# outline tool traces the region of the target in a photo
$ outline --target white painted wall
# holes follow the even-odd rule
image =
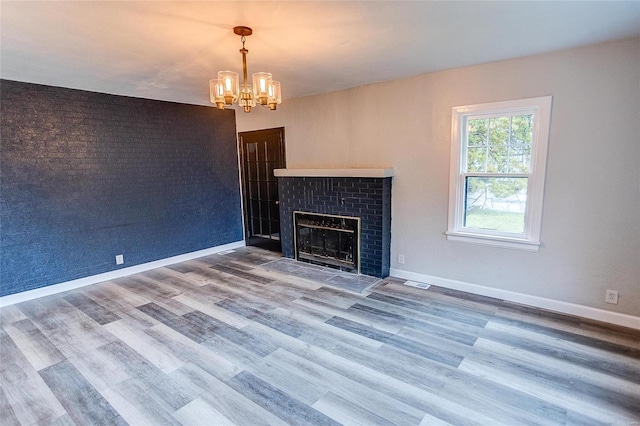
[[[320,167],[394,167],[392,211],[392,268],[636,316],[640,314],[640,37],[553,53],[429,74],[321,95],[287,100],[274,112],[258,109],[250,114],[237,113],[238,131],[285,126],[287,165],[291,168]],[[541,96],[554,95],[540,251],[536,253],[447,241],[443,235],[447,222],[451,108],[455,106]],[[620,305],[604,304],[605,289],[620,290]],[[400,266],[395,261],[399,252],[405,255],[406,263]]]

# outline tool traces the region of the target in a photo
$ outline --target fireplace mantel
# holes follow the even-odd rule
[[[311,168],[309,169],[275,169],[273,174],[277,177],[354,177],[379,178],[394,177],[394,168],[340,168],[318,169]]]

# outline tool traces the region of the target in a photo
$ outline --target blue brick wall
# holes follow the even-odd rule
[[[0,154],[0,296],[71,280],[241,240],[243,236],[237,162],[235,111],[126,97],[2,80],[0,84],[1,145]],[[124,254],[125,265],[115,266],[116,254]]]
[[[300,211],[354,217],[361,217],[361,273],[372,276],[385,277],[389,275],[390,261],[391,217],[391,188],[392,178],[355,178],[339,177],[325,178],[303,177],[278,177],[278,184],[280,203],[281,234],[282,252],[285,257],[294,258],[293,225],[293,211]]]

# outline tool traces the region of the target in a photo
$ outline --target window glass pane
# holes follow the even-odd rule
[[[257,160],[257,152],[256,154],[257,144],[255,143],[248,143],[246,144],[247,156],[247,161],[252,162],[258,161]]]
[[[487,119],[473,119],[468,121],[468,146],[485,146],[487,137],[488,121]]]
[[[250,192],[249,196],[252,198],[259,198],[258,187],[258,182],[252,181],[251,180],[249,187]]]
[[[259,198],[262,200],[266,200],[268,197],[268,191],[267,182],[259,182]]]
[[[468,148],[467,153],[467,172],[486,172],[486,153],[487,149],[484,147],[480,148]]]
[[[533,116],[531,113],[530,115],[514,116],[512,117],[511,138],[511,144],[531,144],[532,140],[533,126]]]
[[[509,140],[510,117],[499,117],[497,118],[491,118],[489,121],[489,145],[504,145],[508,144]]]
[[[256,234],[262,234],[261,221],[259,218],[252,218],[251,223],[252,226],[251,233],[255,235]]]
[[[490,146],[488,152],[487,171],[493,173],[508,173],[508,146],[504,145],[505,146]]]
[[[246,177],[250,180],[257,180],[257,173],[258,163],[253,162],[249,162],[248,165],[247,170],[248,176]]]
[[[261,218],[266,219],[270,218],[269,217],[269,212],[270,202],[268,201],[261,200],[260,203],[260,214]]]
[[[257,161],[262,162],[266,161],[266,143],[262,142],[258,143],[256,143],[257,159]]]
[[[507,178],[497,177],[475,177],[471,176],[466,178],[464,227],[469,228],[517,233],[524,233],[524,223],[527,195],[527,188],[528,178],[511,177]]]
[[[250,214],[252,217],[259,217],[259,211],[260,213],[259,206],[259,200],[255,199],[250,199],[250,205],[251,209]]]
[[[531,144],[527,145],[513,145],[510,147],[509,158],[509,173],[529,173],[530,168],[531,156]]]
[[[257,163],[258,169],[258,180],[263,182],[267,180],[267,163]]]
[[[267,236],[265,235],[270,235],[270,221],[268,220],[263,219],[261,222],[262,227],[261,230],[261,234]]]

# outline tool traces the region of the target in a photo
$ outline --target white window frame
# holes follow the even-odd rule
[[[531,251],[539,251],[540,239],[549,132],[551,114],[552,96],[541,97],[499,102],[453,107],[452,112],[452,130],[451,153],[448,228],[445,234],[448,240],[458,241]],[[483,230],[464,227],[464,206],[467,152],[466,154],[467,124],[469,119],[498,117],[508,115],[522,115],[525,114],[534,114],[531,156],[530,173],[521,175],[528,178],[527,189],[527,203],[525,211],[525,228],[522,234],[491,230]],[[474,176],[501,177],[500,173],[475,173],[468,173]]]

